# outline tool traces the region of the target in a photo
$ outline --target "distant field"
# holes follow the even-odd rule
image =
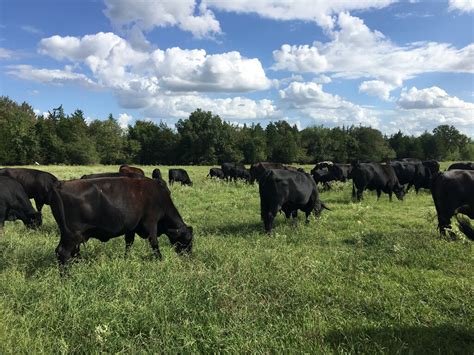
[[[211,181],[205,177],[210,167],[186,167],[194,183],[193,187],[172,186],[172,197],[186,223],[195,228],[194,254],[189,258],[178,257],[172,250],[166,236],[159,238],[164,261],[153,260],[148,242],[137,238],[128,258],[124,258],[124,238],[117,238],[107,243],[91,240],[82,249],[82,261],[72,264],[69,278],[60,278],[54,253],[60,235],[48,205],[44,210],[44,225],[37,231],[27,230],[20,222],[6,223],[4,236],[0,236],[0,353],[78,353],[121,352],[188,353],[192,352],[273,353],[459,353],[472,354],[474,350],[474,261],[472,243],[462,238],[454,242],[441,238],[436,231],[436,215],[430,192],[409,193],[403,201],[388,202],[388,196],[384,194],[378,202],[374,193],[366,193],[362,203],[351,203],[351,184],[339,184],[331,192],[321,192],[321,198],[333,211],[324,211],[320,218],[305,226],[302,213],[297,228],[279,215],[272,236],[264,235],[259,213],[258,186]],[[72,179],[88,173],[119,170],[117,166],[49,166],[40,168],[51,172],[61,179]],[[144,170],[149,177],[153,168],[144,166]],[[160,167],[166,177],[168,167]]]

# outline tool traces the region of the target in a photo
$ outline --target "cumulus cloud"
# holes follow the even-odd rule
[[[132,121],[133,117],[130,115],[126,113],[120,113],[118,118],[117,120],[119,124],[122,129],[126,129],[127,128],[129,123]]]
[[[58,85],[70,84],[79,85],[91,88],[95,88],[99,87],[96,83],[83,74],[73,72],[66,70],[52,69],[38,69],[28,65],[13,65],[8,67],[9,69],[7,73],[22,79],[43,83]]]
[[[374,8],[379,9],[388,6],[397,0],[362,0],[340,1],[314,0],[301,0],[297,1],[289,0],[247,0],[233,1],[211,0],[204,0],[207,7],[223,11],[239,13],[254,13],[266,18],[277,20],[294,20],[313,21],[323,28],[332,28],[334,23],[333,15],[343,11],[366,10]]]
[[[458,49],[446,43],[424,42],[412,43],[406,46],[399,46],[393,43],[380,32],[370,30],[361,19],[343,12],[339,14],[337,21],[337,29],[329,32],[330,39],[327,43],[315,42],[311,45],[302,45],[298,46],[285,44],[280,49],[273,52],[275,62],[272,68],[276,70],[285,70],[302,73],[333,73],[332,76],[349,79],[366,78],[376,79],[361,85],[361,91],[387,99],[391,89],[402,86],[403,80],[409,79],[423,73],[436,72],[463,72],[474,73],[474,43]]]
[[[414,134],[420,134],[426,130],[430,130],[441,124],[445,124],[454,125],[465,133],[470,136],[474,136],[474,103],[466,102],[454,96],[450,96],[447,92],[438,87],[434,86],[429,88],[421,89],[414,87],[408,90],[404,87],[397,102],[398,108],[394,113],[395,118],[391,122],[394,127],[402,127],[408,132]]]
[[[390,93],[396,86],[387,83],[379,80],[374,80],[370,81],[365,81],[360,84],[359,88],[359,92],[365,93],[371,96],[375,96],[380,98],[383,100],[388,101],[390,98]]]
[[[83,63],[88,67],[99,82],[106,86],[122,90],[130,90],[144,92],[154,95],[160,88],[173,91],[226,92],[244,92],[270,88],[271,82],[267,77],[259,60],[255,58],[245,58],[235,51],[220,54],[208,55],[205,50],[199,49],[189,50],[176,47],[163,50],[157,49],[152,52],[136,50],[124,39],[112,33],[100,33],[93,35],[87,35],[81,38],[54,36],[40,40],[39,52],[59,60],[67,59],[74,62]]]
[[[196,38],[203,38],[212,36],[221,33],[220,24],[215,18],[213,12],[209,10],[203,1],[198,7],[196,0],[162,1],[138,0],[105,0],[106,7],[104,13],[116,28],[127,29],[135,28],[135,30],[145,31],[149,31],[157,27],[161,27],[176,26],[182,30],[191,32]]]
[[[447,108],[455,108],[471,110],[472,123],[474,124],[474,117],[473,113],[474,107],[474,103],[466,102],[454,96],[449,96],[448,93],[439,87],[434,86],[429,88],[418,90],[415,86],[408,90],[404,88],[397,103],[402,109],[424,109]]]
[[[172,117],[179,118],[187,116],[198,107],[206,111],[211,111],[217,114],[222,118],[227,120],[258,119],[273,118],[278,116],[279,112],[271,100],[266,99],[258,100],[254,100],[242,97],[224,98],[217,98],[215,99],[200,95],[163,95],[158,97],[150,98],[147,108],[143,112],[150,117]]]
[[[467,13],[472,12],[474,11],[474,2],[471,0],[449,0],[449,10],[452,11],[458,11]]]
[[[289,108],[297,110],[317,122],[332,125],[350,125],[359,124],[368,125],[375,127],[379,127],[379,120],[375,112],[366,108],[362,107],[344,99],[338,95],[331,94],[324,91],[322,85],[314,82],[293,82],[285,89],[278,92],[283,102],[287,104]]]

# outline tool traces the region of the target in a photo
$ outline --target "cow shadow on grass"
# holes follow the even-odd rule
[[[365,329],[337,330],[330,331],[325,337],[325,341],[337,352],[364,353],[411,353],[418,354],[451,353],[467,354],[472,352],[474,348],[474,329],[461,326],[456,326],[449,324],[434,326],[426,326],[386,327]]]

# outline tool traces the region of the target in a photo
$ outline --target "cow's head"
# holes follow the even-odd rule
[[[403,200],[405,192],[403,186],[399,184],[397,185],[395,185],[393,190],[398,200]]]
[[[191,254],[192,250],[193,238],[193,227],[184,225],[180,228],[174,229],[168,229],[165,234],[168,236],[171,243],[174,247],[176,252],[179,254],[184,253]]]
[[[26,216],[26,217],[23,221],[24,224],[29,228],[35,229],[42,225],[42,216],[40,212],[36,212]]]

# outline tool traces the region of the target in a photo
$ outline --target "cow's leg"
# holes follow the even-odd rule
[[[361,189],[357,189],[357,201],[361,201],[363,198],[363,191],[365,190]]]
[[[35,198],[34,201],[35,199],[35,204],[38,212],[41,213],[42,211],[43,205],[44,207],[44,203],[41,199]]]
[[[296,226],[297,226],[297,222],[298,222],[297,218],[298,212],[299,211],[295,210],[291,212],[292,220],[293,225]]]
[[[157,231],[157,227],[156,222],[154,223],[150,222],[146,228],[146,232],[151,247],[154,255],[160,260],[162,260],[162,256],[159,247],[158,242]]]
[[[389,195],[389,201],[392,202],[392,199],[393,191],[390,190],[388,193]]]
[[[263,217],[265,231],[269,234],[270,234],[273,226],[273,222],[275,217],[269,210]]]
[[[131,232],[133,233],[129,233],[125,234],[125,244],[126,242],[125,249],[125,256],[127,256],[134,241],[135,233]]]
[[[379,189],[376,190],[377,196],[377,202],[380,198],[381,194],[381,190]]]

